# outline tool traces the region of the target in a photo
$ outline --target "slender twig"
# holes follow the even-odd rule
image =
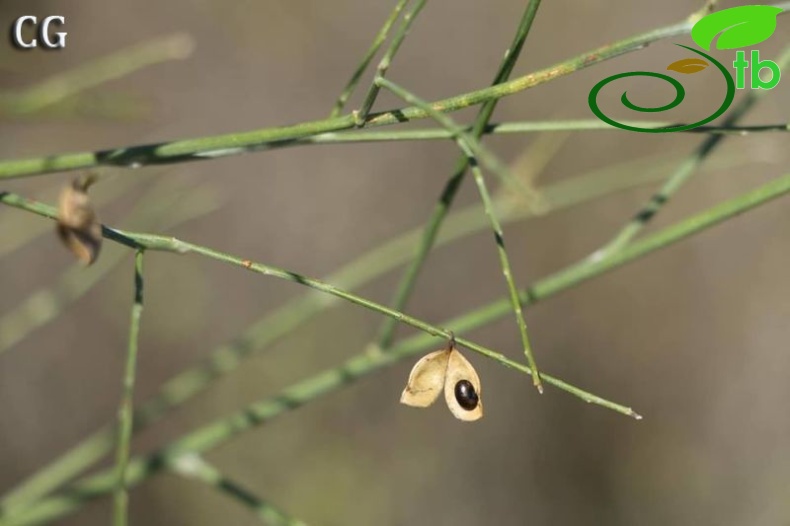
[[[290,516],[270,502],[263,499],[236,481],[229,478],[208,462],[201,456],[197,454],[187,454],[179,457],[176,461],[169,464],[171,471],[186,478],[198,481],[214,489],[250,510],[257,517],[270,526],[307,526],[304,522]]]
[[[144,250],[137,250],[135,255],[134,276],[134,300],[131,314],[127,356],[124,373],[122,395],[118,413],[118,434],[116,454],[116,485],[114,496],[113,526],[126,526],[128,522],[128,494],[125,480],[128,463],[133,421],[133,399],[136,370],[140,321],[143,308],[143,260]]]
[[[704,140],[667,180],[657,193],[649,200],[617,234],[598,251],[590,257],[597,258],[603,257],[607,254],[618,251],[631,242],[660,211],[673,196],[692,176],[705,161],[729,135],[711,135]],[[750,90],[748,94],[733,108],[724,121],[724,128],[736,125],[768,91],[766,90]],[[786,67],[790,60],[790,48],[787,48],[779,58],[778,63],[780,68]]]
[[[452,139],[452,133],[442,128],[423,128],[412,130],[389,130],[385,131],[371,130],[334,132],[316,135],[274,145],[271,148],[289,147],[310,145],[379,142],[442,140]],[[560,119],[548,121],[519,121],[488,124],[482,131],[482,135],[493,135],[531,133],[580,131],[606,131],[619,132],[623,131],[597,119],[583,119],[565,120]],[[736,126],[705,126],[677,132],[687,134],[720,134],[736,136],[746,136],[757,133],[790,132],[790,124],[786,123],[771,124]],[[646,128],[658,128],[670,126],[680,126],[684,124],[666,121],[635,121],[625,120],[621,123],[632,126]],[[462,129],[468,133],[473,133],[473,126],[466,126]]]
[[[389,90],[408,103],[425,110],[430,116],[444,127],[451,135],[450,139],[463,143],[461,149],[467,165],[472,164],[470,156],[478,160],[484,166],[498,177],[503,184],[516,191],[520,192],[528,203],[534,203],[535,199],[534,192],[518,179],[512,176],[508,168],[486,147],[471,134],[464,131],[463,127],[454,122],[450,117],[433,109],[428,102],[421,99],[412,93],[383,77],[376,77],[374,83]],[[452,198],[443,192],[440,202],[448,206],[443,208],[448,211]],[[457,190],[458,184],[451,184],[452,180],[447,184]],[[468,148],[468,152],[463,151]]]
[[[44,235],[52,233],[51,225],[31,215],[15,218],[14,228],[4,229],[0,234],[0,259],[24,247]],[[111,203],[125,195],[132,189],[145,182],[147,178],[130,178],[126,177],[114,178],[110,184],[103,176],[100,180],[103,184],[95,184],[91,189],[91,200],[95,208],[100,208],[104,205]],[[52,200],[56,198],[57,194],[62,188],[62,182],[53,181],[55,185],[43,192],[40,198],[44,200]],[[0,224],[7,220],[4,214],[17,214],[11,210],[0,212]]]
[[[493,231],[502,270],[508,289],[511,301],[511,306],[515,315],[525,355],[533,372],[532,376],[534,385],[540,394],[543,390],[539,372],[531,347],[525,322],[505,245],[504,233],[495,212],[482,172],[479,168],[476,155],[484,150],[476,139],[465,133],[450,117],[433,110],[427,102],[385,78],[377,77],[376,83],[394,93],[408,103],[423,108],[432,115],[437,122],[450,131],[454,133],[456,142],[467,158]]]
[[[147,165],[210,159],[270,149],[274,143],[279,145],[319,134],[350,129],[357,125],[353,114],[338,117],[286,126],[154,144],[130,146],[106,150],[47,155],[33,158],[0,161],[0,179],[16,178],[95,167],[103,165],[136,168]],[[491,100],[515,94],[629,52],[636,51],[662,39],[688,34],[695,21],[688,18],[680,22],[617,41],[556,64],[542,70],[493,86],[433,102],[431,107],[442,112],[453,112]],[[407,121],[427,118],[428,114],[419,108],[409,107],[369,115],[365,123],[366,127],[389,125]],[[773,5],[785,10],[781,14],[787,13],[790,8],[790,0]]]
[[[141,166],[191,160],[212,159],[270,148],[272,143],[288,142],[319,134],[350,129],[356,125],[353,114],[339,117],[272,128],[163,143],[126,147],[95,152],[82,152],[0,161],[0,179],[16,178],[104,165],[136,168]],[[442,113],[456,111],[488,101],[515,94],[629,52],[637,50],[662,39],[687,34],[693,25],[692,21],[685,19],[680,22],[614,42],[536,72],[493,86],[433,102],[431,106]],[[427,118],[427,112],[418,108],[410,107],[369,115],[365,127],[389,125],[401,122]],[[774,4],[783,9],[790,9],[790,1]]]
[[[400,322],[437,337],[448,340],[452,335],[452,331],[431,324],[322,281],[269,265],[253,262],[247,259],[167,236],[123,231],[104,226],[102,233],[105,238],[135,249],[173,252],[181,254],[190,253],[196,254],[246,269],[252,272],[300,284],[347,301],[383,315],[395,318]],[[56,212],[53,208],[45,204],[33,202],[15,194],[0,194],[0,202],[48,217],[54,217]],[[531,375],[531,369],[519,365],[515,367],[512,362],[502,355],[482,346],[460,340],[458,342],[465,345],[472,350],[501,363],[518,369]],[[548,383],[588,401],[590,395],[562,381],[544,374],[543,379]],[[614,403],[610,408],[621,407]]]
[[[331,132],[312,135],[297,139],[265,143],[265,149],[277,149],[313,145],[328,145],[354,143],[407,141],[442,140],[452,139],[452,134],[443,128],[425,128],[412,130],[370,130]],[[605,131],[619,133],[623,131],[597,119],[576,119],[570,120],[535,121],[521,121],[494,123],[487,125],[483,131],[484,135],[503,135],[512,134],[572,131]],[[735,126],[703,126],[689,130],[685,130],[677,133],[692,134],[722,134],[736,136],[746,136],[758,133],[790,132],[790,123],[776,123],[771,124]],[[655,127],[678,126],[684,124],[668,121],[622,120],[623,124],[644,128]],[[465,132],[472,132],[472,125],[464,127]],[[99,162],[96,166],[112,163]],[[4,252],[5,247],[1,247],[0,252]],[[80,165],[72,169],[81,169]],[[158,164],[156,162],[143,164]]]
[[[396,5],[375,37],[370,47],[348,81],[346,85],[335,103],[329,116],[331,118],[339,116],[344,108],[348,100],[356,88],[362,76],[367,69],[370,63],[378,51],[385,41],[392,26],[409,0],[399,0]]]
[[[274,398],[253,404],[230,416],[192,432],[157,453],[130,461],[128,483],[134,485],[151,476],[163,466],[173,462],[183,455],[204,452],[251,428],[267,423],[272,419],[312,400],[345,386],[359,378],[391,364],[398,360],[424,351],[437,343],[433,337],[421,333],[394,347],[390,353],[371,353],[366,351],[348,360],[343,366],[322,372],[289,388]],[[569,268],[561,270],[539,281],[520,294],[524,306],[529,306],[611,270],[680,241],[790,192],[790,173],[756,189],[719,204],[634,243],[605,259],[589,263],[583,268]],[[44,499],[35,506],[22,510],[2,522],[2,526],[17,526],[37,524],[61,517],[76,510],[89,500],[112,491],[112,474],[104,472],[88,478],[72,486],[64,493]],[[469,331],[498,319],[511,311],[509,299],[502,299],[442,324],[453,327],[458,333]],[[522,370],[526,369],[523,365],[510,361],[512,367]],[[456,337],[458,344],[467,346],[471,343]]]
[[[696,21],[709,14],[714,10],[719,0],[705,0],[704,4],[698,11],[691,15],[691,20]]]
[[[96,86],[128,75],[148,66],[168,61],[188,58],[194,47],[194,40],[188,35],[180,33],[151,40],[101,58],[64,73],[52,77],[20,93],[0,94],[0,113],[24,114],[38,111]]]
[[[59,276],[55,284],[38,289],[25,299],[18,302],[14,309],[0,316],[0,356],[6,352],[32,333],[58,317],[64,310],[91,290],[122,262],[125,256],[124,251],[106,251],[87,274],[82,263],[74,263]],[[172,184],[174,180],[162,179],[147,192],[122,223],[127,224],[139,223],[142,228],[160,228],[167,230],[187,221],[215,210],[217,205],[214,195],[208,195],[205,188],[198,187],[187,190],[182,183]],[[173,215],[182,212],[180,216]]]
[[[585,279],[587,278],[583,278],[581,279]],[[631,248],[633,248],[632,246]]]
[[[408,34],[412,24],[425,5],[427,0],[415,0],[411,10],[405,14],[398,30],[394,36],[388,48],[377,67],[377,76],[385,76],[394,57]],[[365,125],[371,109],[378,95],[380,87],[374,82],[370,87],[359,110],[353,113],[355,124],[359,127]]]
[[[190,432],[153,454],[130,461],[127,482],[132,486],[159,472],[163,467],[177,463],[183,456],[204,453],[244,432],[269,422],[274,418],[290,411],[322,395],[344,386],[366,375],[393,364],[400,359],[413,355],[426,345],[426,339],[417,337],[394,347],[390,353],[374,353],[364,352],[352,358],[339,367],[332,368],[288,388],[276,397],[252,404],[235,413]],[[63,493],[44,499],[35,505],[11,515],[2,522],[2,526],[16,526],[36,524],[57,518],[75,510],[89,500],[111,491],[112,479],[106,471],[85,479],[67,488]],[[614,404],[584,391],[573,388],[578,396],[589,403],[601,405],[637,419],[642,417],[629,408]],[[526,373],[530,370],[523,365],[500,356],[509,367]],[[456,338],[458,344],[477,350],[482,349],[468,340]],[[543,373],[543,380],[561,382]],[[427,345],[436,345],[435,338],[427,338]]]
[[[444,187],[427,223],[413,259],[400,280],[393,303],[396,309],[403,310],[412,294],[419,275],[435,242],[442,224],[450,209],[468,168],[468,160],[466,155],[461,155],[457,162],[450,177]],[[540,4],[540,0],[531,0],[526,7],[512,42],[496,73],[492,84],[498,84],[508,79],[519,57],[525,41],[528,35]],[[498,101],[494,99],[484,103],[480,109],[471,128],[471,133],[477,139],[486,128]],[[387,349],[392,343],[396,326],[394,320],[386,319],[382,324],[377,340],[378,349]],[[450,130],[443,129],[442,131],[451,135],[447,138],[453,138]]]
[[[378,130],[344,131],[321,133],[284,141],[278,140],[262,142],[261,148],[270,150],[311,145],[404,141],[445,140],[452,139],[452,134],[443,128],[424,128],[412,130]],[[521,121],[494,123],[487,125],[483,131],[484,135],[492,134],[497,135],[562,131],[605,131],[621,133],[621,130],[597,119],[576,119],[570,120],[535,121]],[[721,134],[737,136],[746,136],[758,133],[790,132],[790,123],[775,123],[770,124],[737,126],[704,126],[675,133],[692,134]],[[36,175],[66,170],[75,170],[113,164],[97,157],[115,152],[117,156],[122,155],[122,149],[104,152],[55,155],[53,161],[59,168],[46,168],[45,172],[31,174]],[[622,120],[623,124],[644,128],[674,126],[679,126],[684,123],[664,121]],[[7,175],[2,172],[9,161],[0,161],[0,178],[13,178],[18,175]],[[146,161],[142,160],[139,166],[164,164],[168,161]],[[226,150],[216,157],[239,152],[230,152]],[[472,132],[472,126],[466,126],[463,131]]]
[[[232,341],[212,351],[207,360],[189,368],[167,381],[156,395],[135,412],[135,429],[146,427],[171,410],[208,388],[216,379],[233,371],[254,351],[261,351],[298,328],[319,313],[338,303],[338,299],[312,290],[255,322]],[[540,192],[542,204],[541,214],[563,209],[622,190],[660,180],[671,163],[650,158],[639,162],[622,163],[619,169],[600,170],[548,186]],[[21,508],[76,476],[109,452],[113,444],[114,428],[106,427],[84,440],[7,493],[0,502],[0,517]],[[420,229],[414,229],[367,253],[329,276],[325,280],[353,290],[409,260],[409,250],[420,238]],[[488,225],[482,205],[473,205],[450,215],[436,244],[441,245],[478,231]],[[501,218],[507,222],[531,218],[536,213],[504,193],[494,201]],[[727,157],[719,160],[730,167],[737,159]]]

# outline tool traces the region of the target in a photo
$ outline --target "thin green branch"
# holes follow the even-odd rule
[[[102,233],[105,238],[135,249],[141,249],[172,252],[181,254],[192,253],[246,269],[252,272],[300,284],[347,301],[383,315],[395,318],[400,322],[437,337],[448,340],[453,334],[447,329],[438,327],[320,280],[265,264],[251,262],[247,259],[167,236],[143,233],[130,232],[109,228],[105,226]],[[578,389],[558,379],[545,375],[541,376],[547,383],[587,401],[595,400],[602,405],[626,414],[631,410],[604,400]],[[15,194],[0,194],[0,202],[48,217],[54,217],[55,211],[52,207],[39,203],[32,202]],[[484,347],[456,338],[459,343],[489,358],[531,375],[531,370],[507,359],[502,355]]]
[[[532,371],[533,383],[539,393],[543,393],[543,388],[538,367],[535,361],[528,335],[527,327],[525,322],[505,245],[504,233],[496,214],[482,173],[477,163],[478,157],[486,151],[476,139],[465,133],[450,117],[433,110],[428,103],[394,83],[382,77],[377,77],[376,83],[386,88],[403,99],[407,103],[423,108],[439,123],[449,131],[454,132],[454,137],[459,147],[466,156],[477,186],[488,218],[492,227],[500,263],[511,301],[511,306],[515,316],[524,352]]]
[[[331,118],[339,116],[344,108],[348,100],[356,88],[362,76],[367,69],[370,63],[378,51],[385,41],[392,26],[409,0],[399,0],[398,2],[375,37],[370,47],[353,73],[334,105],[329,117]]]
[[[80,262],[74,263],[60,275],[54,285],[40,288],[18,304],[14,309],[0,316],[0,356],[8,351],[35,331],[58,317],[65,309],[88,293],[122,262],[125,256],[124,251],[106,251],[88,273]],[[173,184],[173,180],[163,179],[148,191],[122,223],[127,224],[139,223],[144,229],[158,227],[167,230],[216,209],[217,204],[213,194],[208,195],[205,188],[186,189],[183,184]]]
[[[52,233],[51,224],[40,220],[31,214],[15,218],[14,228],[4,229],[0,234],[0,259],[26,246],[43,235]],[[100,208],[105,205],[115,201],[146,180],[145,178],[132,178],[124,177],[116,178],[110,183],[102,177],[99,184],[94,185],[91,189],[91,199],[95,208]],[[41,200],[54,200],[61,189],[62,182],[53,181],[54,185],[43,193]],[[6,221],[5,214],[16,214],[13,210],[8,210],[0,214],[0,224]]]
[[[213,422],[185,435],[154,454],[131,460],[127,482],[131,485],[135,485],[155,474],[165,466],[177,464],[184,456],[204,453],[240,434],[261,425],[318,397],[353,382],[357,379],[414,354],[427,345],[436,345],[435,338],[424,338],[416,337],[394,347],[390,353],[374,353],[364,352],[352,358],[340,367],[330,369],[288,388],[276,397],[252,404],[233,414]],[[105,494],[110,490],[112,481],[107,472],[101,472],[71,486],[62,494],[47,498],[33,506],[9,517],[0,524],[4,526],[16,526],[37,524],[60,517],[77,509],[89,500]],[[604,406],[637,419],[642,418],[630,409],[607,401],[571,386],[544,374],[543,378],[548,384],[549,379],[566,388],[574,390],[576,395],[588,402]],[[529,369],[523,365],[509,360],[486,349],[483,354],[492,357],[512,368],[528,374]],[[458,343],[479,352],[485,349],[464,339],[456,339]]]
[[[275,146],[278,147],[288,147],[308,145],[355,143],[407,141],[442,140],[453,139],[452,133],[442,128],[424,128],[412,130],[372,130],[333,132],[302,138]],[[488,124],[483,130],[482,135],[499,135],[529,133],[580,131],[623,131],[597,119],[584,119],[564,120],[560,119],[548,121],[519,121]],[[717,134],[743,136],[760,133],[790,132],[790,124],[786,123],[740,126],[704,126],[676,133],[693,134]],[[623,120],[623,124],[644,128],[655,127],[678,126],[683,124],[666,121],[635,121]],[[465,126],[462,130],[470,134],[473,130],[473,126]]]
[[[307,526],[305,523],[290,516],[269,502],[259,497],[239,483],[222,474],[217,468],[207,462],[204,458],[197,454],[188,454],[180,456],[177,461],[170,464],[170,468],[173,472],[186,478],[198,481],[211,487],[248,509],[257,517],[267,524],[274,526]]]
[[[49,169],[53,171],[57,169],[56,165],[64,159],[56,157],[51,164],[47,165]],[[208,153],[210,157],[212,153],[218,153],[216,150],[212,150],[210,145],[207,142],[204,146],[209,148],[202,153]],[[155,155],[154,157],[150,158],[151,159],[141,161],[141,163],[146,163],[151,161],[155,162],[162,159],[157,159]],[[196,377],[193,376],[193,380],[200,380],[200,374]],[[319,298],[326,299],[326,296],[313,296]],[[77,154],[80,155],[86,155],[92,157],[94,154]],[[96,159],[92,159],[87,162],[93,163]],[[71,159],[71,162],[76,162],[76,159]],[[227,153],[229,152],[218,152],[221,154]],[[79,457],[74,457],[72,460],[78,459]],[[100,160],[95,164],[98,164],[102,161]],[[89,449],[82,452],[90,450],[90,447]],[[111,162],[106,164],[112,164]],[[506,303],[504,307],[507,307]],[[228,137],[233,137],[231,136],[225,136]],[[230,152],[231,154],[235,152]],[[507,309],[504,311],[507,312]],[[224,364],[227,365],[227,362]],[[220,363],[219,361],[216,363]],[[130,163],[131,165],[131,160]]]
[[[72,264],[61,274],[53,285],[40,288],[18,303],[14,309],[0,316],[0,354],[4,354],[35,331],[55,319],[69,306],[88,292],[113,270],[125,257],[124,251],[114,250],[103,254],[90,273],[86,273],[83,265],[77,262]]]
[[[206,451],[242,432],[261,425],[310,401],[347,385],[359,378],[407,357],[423,352],[436,344],[435,338],[421,333],[406,340],[387,353],[371,353],[366,351],[351,358],[343,366],[327,370],[290,387],[274,398],[253,404],[238,412],[186,435],[153,455],[131,460],[127,480],[132,485],[139,483],[167,465],[178,461],[182,456]],[[784,195],[790,193],[790,173],[752,191],[719,204],[633,244],[605,259],[589,263],[583,268],[570,268],[559,271],[539,281],[520,295],[525,308],[592,278],[668,246]],[[3,526],[17,526],[38,524],[58,518],[73,512],[89,500],[105,494],[112,490],[112,474],[105,472],[88,478],[72,486],[64,493],[45,499],[33,507],[23,510],[0,523]],[[466,332],[491,322],[511,312],[509,299],[503,299],[444,323],[459,332]],[[506,364],[520,370],[528,370],[522,365],[505,359]],[[459,344],[470,347],[471,342],[457,338]]]
[[[128,494],[125,480],[129,457],[133,420],[133,399],[137,359],[140,322],[143,308],[143,266],[144,250],[137,250],[135,255],[134,276],[134,300],[131,314],[127,356],[123,380],[122,395],[118,413],[118,434],[116,454],[116,485],[114,494],[113,526],[126,526],[128,522]]]
[[[78,94],[28,113],[16,113],[10,112],[12,117],[20,121],[24,120],[61,119],[84,117],[118,121],[131,121],[143,119],[150,115],[153,108],[151,101],[141,94],[133,92],[122,92],[102,91],[88,94]]]
[[[275,149],[311,145],[404,141],[445,140],[452,139],[452,133],[442,128],[424,128],[412,130],[370,130],[331,132],[314,135],[288,141],[280,141],[266,144],[266,149]],[[571,131],[606,131],[619,132],[623,131],[597,119],[575,119],[573,120],[525,121],[494,123],[487,125],[482,133],[486,135],[507,135],[511,134]],[[705,126],[680,132],[686,134],[722,134],[738,136],[745,136],[757,133],[773,133],[790,131],[790,124],[784,123],[741,126]],[[683,124],[669,121],[656,121],[624,120],[624,124],[640,127],[661,127]],[[0,256],[9,251],[0,243]],[[472,125],[464,127],[464,131],[472,132]]]
[[[442,224],[450,209],[468,168],[468,160],[465,155],[461,155],[436,204],[427,223],[413,260],[402,276],[395,295],[393,306],[398,310],[403,310],[412,294],[419,275],[435,242]],[[525,41],[528,35],[540,4],[540,0],[531,0],[526,7],[512,42],[499,67],[492,84],[498,84],[508,79],[519,57]],[[498,101],[494,99],[484,103],[475,119],[470,133],[478,139],[486,128]],[[383,322],[377,341],[378,348],[386,349],[391,345],[394,337],[396,324],[394,320],[388,319]],[[443,132],[450,134],[448,138],[453,138],[450,130],[442,129]]]
[[[258,320],[232,341],[212,351],[208,359],[180,373],[166,382],[155,396],[140,407],[134,417],[135,429],[144,428],[207,388],[217,379],[235,370],[254,351],[261,351],[300,327],[321,312],[339,303],[338,299],[312,290]],[[622,163],[617,169],[603,169],[548,186],[541,191],[541,214],[557,211],[620,191],[659,180],[673,163],[655,158],[649,158],[642,161]],[[114,427],[105,427],[63,454],[9,492],[0,502],[0,517],[12,513],[51,491],[82,472],[111,450],[115,434]],[[377,277],[409,261],[409,251],[421,238],[421,229],[413,229],[370,251],[325,279],[348,289],[357,289]],[[482,205],[473,205],[450,215],[435,244],[440,246],[481,230],[488,225]],[[502,193],[494,200],[497,211],[506,223],[533,217],[536,213],[508,194]],[[730,167],[741,159],[726,155],[717,161]]]
[[[95,152],[82,152],[0,161],[0,179],[17,178],[105,165],[134,168],[148,165],[218,158],[271,148],[273,143],[280,144],[319,134],[350,129],[356,125],[353,114],[339,117],[279,127],[147,145],[131,146]],[[431,103],[433,108],[444,113],[456,111],[488,101],[508,96],[564,76],[604,61],[642,48],[661,39],[688,34],[694,22],[687,20],[627,38],[582,54],[539,71],[500,84]],[[427,112],[418,108],[410,107],[370,115],[365,123],[366,127],[389,125],[401,122],[427,118]],[[790,9],[790,1],[774,4],[784,9]]]
[[[25,114],[39,111],[101,84],[126,76],[148,66],[168,61],[188,58],[194,47],[194,40],[187,34],[180,33],[151,40],[87,63],[70,71],[56,75],[20,93],[0,94],[0,113],[15,114]]]
[[[424,128],[412,130],[375,130],[345,131],[321,133],[291,140],[267,142],[263,145],[264,149],[270,150],[311,145],[403,141],[443,140],[452,139],[452,134],[443,128]],[[597,119],[583,119],[561,120],[546,121],[520,121],[497,123],[491,123],[484,128],[483,134],[501,135],[561,131],[609,131],[618,133],[623,131]],[[790,123],[775,123],[771,124],[740,126],[704,126],[676,133],[693,134],[719,134],[745,136],[758,133],[790,132]],[[663,121],[623,120],[623,124],[640,127],[663,127],[682,123]],[[76,170],[84,167],[89,168],[113,163],[88,161],[86,166],[75,164],[73,168],[65,167],[64,170]],[[65,154],[78,156],[64,162],[69,163],[73,162],[80,163],[88,156],[101,154],[81,153],[83,154]],[[150,162],[141,162],[140,166],[164,163]],[[471,132],[473,126],[465,126],[464,131]],[[60,156],[56,156],[55,163],[59,163]],[[0,170],[5,162],[0,161]],[[57,170],[51,170],[43,173],[50,173]],[[12,179],[17,176],[7,176]]]
[[[713,11],[718,3],[718,0],[705,0],[703,5],[696,13],[692,14],[691,19],[696,22],[696,21],[709,14]]]
[[[377,67],[377,76],[385,76],[392,61],[409,32],[412,24],[425,5],[427,0],[416,0],[409,12],[405,14],[398,30],[394,36],[388,48]],[[371,109],[378,95],[379,87],[374,81],[371,85],[359,110],[353,113],[355,124],[360,127],[365,124]]]
[[[377,77],[374,83],[391,91],[408,103],[425,110],[430,116],[444,127],[451,135],[450,139],[463,143],[461,149],[467,165],[472,164],[470,156],[480,161],[480,163],[497,176],[501,183],[520,193],[527,203],[534,204],[535,198],[534,191],[529,188],[520,180],[512,176],[509,170],[492,152],[469,133],[465,132],[463,127],[454,122],[450,117],[432,109],[429,103],[423,100],[394,83],[383,77]],[[451,203],[451,196],[443,192],[440,202],[447,205],[446,211]],[[447,186],[457,190],[458,186],[451,178]],[[468,153],[463,150],[469,149]]]
[[[692,176],[705,161],[729,135],[711,135],[704,140],[667,180],[661,188],[612,239],[591,257],[597,258],[622,249],[642,231],[674,195]],[[737,124],[767,92],[767,90],[750,90],[730,112],[724,121],[724,129]],[[779,68],[785,68],[790,62],[790,48],[787,48],[778,59]]]

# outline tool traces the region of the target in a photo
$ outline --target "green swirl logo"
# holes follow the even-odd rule
[[[675,98],[666,105],[655,107],[645,107],[632,103],[625,91],[621,97],[621,103],[630,110],[645,113],[663,112],[679,106],[685,98],[685,89],[678,80],[666,74],[646,71],[625,72],[608,77],[597,83],[589,93],[588,102],[591,110],[598,118],[614,127],[630,131],[649,133],[665,133],[689,130],[707,124],[724,114],[733,102],[736,90],[745,88],[745,71],[750,65],[752,89],[771,89],[778,84],[780,76],[779,68],[772,60],[759,61],[759,51],[752,51],[752,63],[746,60],[744,51],[737,51],[737,59],[733,64],[737,73],[737,83],[724,65],[703,51],[685,45],[675,44],[705,58],[687,58],[672,63],[666,69],[684,74],[690,74],[702,71],[711,63],[718,69],[726,84],[726,94],[723,102],[713,114],[695,123],[654,128],[643,128],[622,123],[611,118],[602,112],[597,101],[600,91],[610,83],[628,77],[653,77],[669,83],[675,90]],[[776,29],[776,18],[783,9],[772,6],[743,6],[725,10],[705,16],[694,25],[691,32],[692,39],[702,48],[709,50],[717,36],[716,49],[732,49],[754,45],[769,38]],[[760,78],[760,70],[771,69],[771,81],[765,81]]]
[[[674,78],[662,73],[643,71],[621,73],[605,78],[593,87],[588,97],[588,102],[591,109],[598,118],[611,125],[625,130],[652,133],[665,133],[689,130],[711,122],[726,112],[734,99],[736,89],[734,80],[725,67],[719,62],[705,53],[687,46],[676,44],[702,56],[709,60],[719,69],[727,84],[727,93],[721,106],[711,115],[697,122],[690,124],[658,128],[642,128],[621,123],[605,115],[600,109],[597,103],[597,97],[602,88],[612,82],[626,77],[643,76],[654,77],[669,82],[676,90],[675,99],[666,105],[658,107],[644,107],[636,105],[628,99],[627,92],[623,92],[621,99],[622,104],[629,109],[640,112],[663,112],[674,108],[681,104],[685,97],[685,90],[680,82]],[[698,65],[704,68],[703,64],[680,61],[691,66]],[[673,69],[671,64],[668,69]]]

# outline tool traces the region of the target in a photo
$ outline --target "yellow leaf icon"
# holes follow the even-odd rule
[[[699,72],[705,69],[709,64],[704,60],[697,58],[688,58],[686,59],[682,59],[672,63],[667,68],[667,70],[674,71],[685,74],[690,74]]]

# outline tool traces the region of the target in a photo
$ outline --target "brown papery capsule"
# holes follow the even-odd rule
[[[89,265],[96,261],[100,251],[102,242],[102,234],[101,225],[96,215],[87,192],[88,187],[95,182],[95,177],[76,178],[60,192],[57,220],[57,233],[64,245],[85,265]]]
[[[401,403],[415,407],[426,407],[432,405],[438,398],[441,392],[444,391],[446,403],[453,416],[463,421],[474,421],[483,417],[482,402],[480,398],[481,386],[479,378],[473,367],[460,353],[451,342],[448,348],[427,354],[416,363],[411,372],[406,387],[401,396]]]
[[[463,421],[474,421],[483,417],[483,406],[481,398],[482,391],[479,377],[471,364],[457,349],[453,348],[448,359],[447,372],[444,389],[446,403],[454,416]]]
[[[427,354],[416,363],[411,372],[406,387],[402,393],[400,401],[404,404],[415,407],[427,407],[433,404],[438,398],[444,388],[450,352],[449,348]]]

